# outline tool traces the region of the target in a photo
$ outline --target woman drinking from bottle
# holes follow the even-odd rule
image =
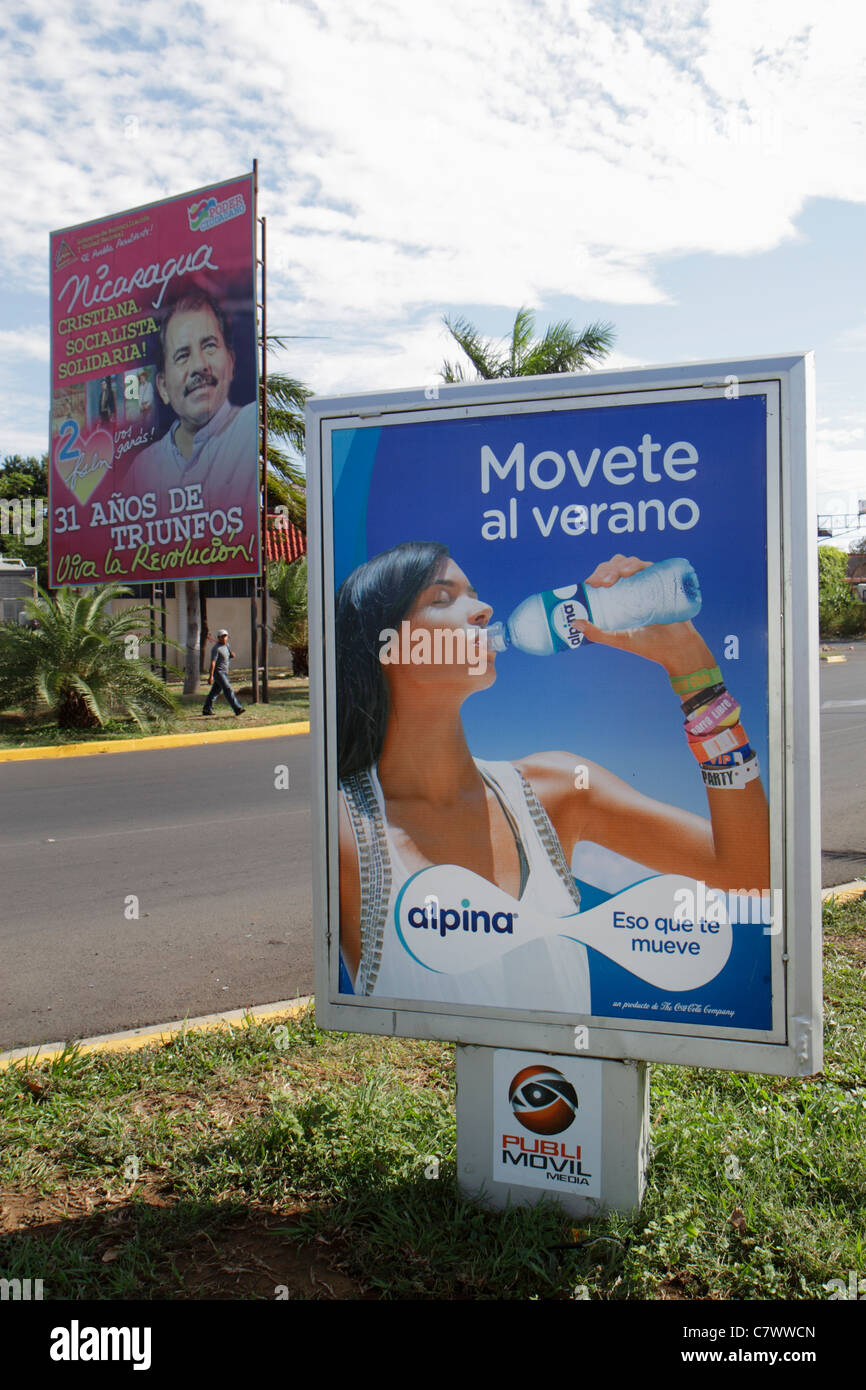
[[[671,743],[684,735],[673,726],[680,719],[706,789],[709,818],[654,800],[577,751],[536,751],[509,763],[474,759],[460,717],[467,696],[488,689],[496,679],[496,652],[474,647],[493,614],[444,545],[411,541],[375,557],[355,570],[339,589],[336,608],[341,984],[341,992],[397,998],[589,1013],[590,995],[586,948],[563,933],[581,904],[570,866],[574,846],[588,840],[663,874],[678,874],[724,891],[769,888],[769,834],[766,798],[735,700],[726,690],[714,657],[691,621],[653,624],[631,632],[606,632],[583,620],[578,625],[586,638],[661,665],[672,682]],[[495,960],[459,973],[440,974],[419,962],[400,930],[401,914],[415,882],[423,883],[427,917],[496,902],[500,919],[520,923],[513,949],[498,947]],[[383,634],[403,630],[412,651],[434,650],[437,634],[464,635],[463,660],[442,661],[386,658]],[[637,557],[613,556],[587,578],[589,588],[607,588],[649,566]]]

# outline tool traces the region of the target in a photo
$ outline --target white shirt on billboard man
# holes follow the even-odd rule
[[[128,474],[127,493],[157,492],[160,518],[188,511],[178,490],[199,484],[202,510],[209,512],[243,506],[243,535],[254,525],[258,503],[258,424],[255,400],[241,407],[231,404],[228,396],[236,368],[229,321],[217,303],[205,291],[195,287],[174,301],[162,323],[159,340],[156,385],[163,403],[170,405],[178,418],[164,436],[137,455]]]

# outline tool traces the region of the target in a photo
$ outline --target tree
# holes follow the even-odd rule
[[[44,590],[26,604],[33,626],[0,623],[0,708],[24,708],[30,715],[41,710],[54,711],[60,729],[103,727],[115,714],[133,721],[143,730],[174,712],[178,704],[164,685],[138,658],[139,647],[153,638],[150,608],[138,606],[110,616],[104,609],[112,600],[128,596],[129,590],[115,583],[98,589],[61,588],[54,597]]]
[[[282,440],[302,457],[305,449],[304,404],[313,393],[299,381],[283,374],[269,372],[267,382],[268,468],[268,503],[270,510],[279,505],[287,507],[289,519],[303,532],[306,528],[306,477],[298,458],[292,458],[277,441]]]
[[[37,568],[37,582],[48,583],[47,508],[47,481],[48,455],[44,454],[40,460],[35,457],[6,456],[0,466],[0,499],[20,501],[26,521],[16,534],[10,529],[0,535],[0,553],[10,557],[23,559],[27,565]]]
[[[294,675],[308,675],[308,667],[307,562],[305,555],[292,563],[279,562],[268,566],[268,588],[277,605],[277,613],[271,625],[271,634],[274,641],[289,647],[292,653]]]
[[[863,630],[866,608],[856,600],[846,579],[848,560],[847,554],[834,547],[820,546],[818,550],[819,594],[819,624],[821,633],[825,635],[850,636]]]
[[[592,323],[578,333],[567,320],[551,325],[541,339],[533,340],[535,314],[527,308],[521,308],[516,315],[511,334],[498,345],[481,337],[473,325],[463,317],[453,321],[445,315],[443,322],[475,369],[477,379],[487,380],[578,371],[604,358],[611,349],[615,336],[613,325],[601,322]],[[444,381],[451,383],[468,380],[462,363],[453,364],[445,360],[441,373]]]
[[[47,498],[47,483],[48,453],[38,459],[34,456],[23,458],[19,455],[6,456],[0,466],[0,497],[9,498],[16,497]]]

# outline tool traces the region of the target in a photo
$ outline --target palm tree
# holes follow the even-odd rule
[[[305,497],[306,481],[305,474],[297,459],[291,457],[277,441],[284,441],[302,458],[305,446],[304,405],[313,392],[295,379],[283,374],[269,372],[267,380],[267,397],[266,404],[268,431],[268,500],[269,508],[279,505],[287,506],[289,519],[304,532],[306,525]]]
[[[112,600],[128,596],[130,591],[117,583],[98,589],[61,588],[54,597],[40,588],[37,598],[26,602],[32,625],[0,624],[0,708],[23,708],[30,714],[43,710],[53,711],[61,729],[101,727],[116,714],[131,720],[143,730],[177,710],[177,702],[162,682],[137,657],[139,645],[151,639],[152,611],[143,605],[112,615],[104,610]]]
[[[499,346],[481,337],[473,325],[463,317],[453,321],[446,315],[443,322],[475,369],[477,379],[497,379],[578,371],[604,358],[613,346],[615,332],[611,323],[593,322],[578,333],[567,320],[551,325],[541,339],[533,341],[535,314],[526,307],[517,312],[510,336]],[[441,371],[442,379],[449,384],[468,380],[463,363],[452,364],[446,360]]]
[[[293,675],[308,675],[308,672],[307,564],[306,555],[290,564],[278,562],[268,566],[268,588],[277,605],[277,613],[271,625],[271,632],[273,640],[290,648],[293,660]]]

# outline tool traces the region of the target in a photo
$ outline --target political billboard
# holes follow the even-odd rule
[[[260,513],[254,187],[252,174],[51,234],[50,258],[51,336],[51,397],[49,493],[50,585],[158,581],[258,574]]]
[[[337,1026],[607,1057],[669,1059],[786,1073],[815,1067],[820,1050],[816,997],[817,862],[815,724],[816,634],[807,435],[811,362],[790,358],[446,388],[310,403],[308,430],[315,489],[311,576],[321,702],[315,702],[319,806],[317,1010]]]

